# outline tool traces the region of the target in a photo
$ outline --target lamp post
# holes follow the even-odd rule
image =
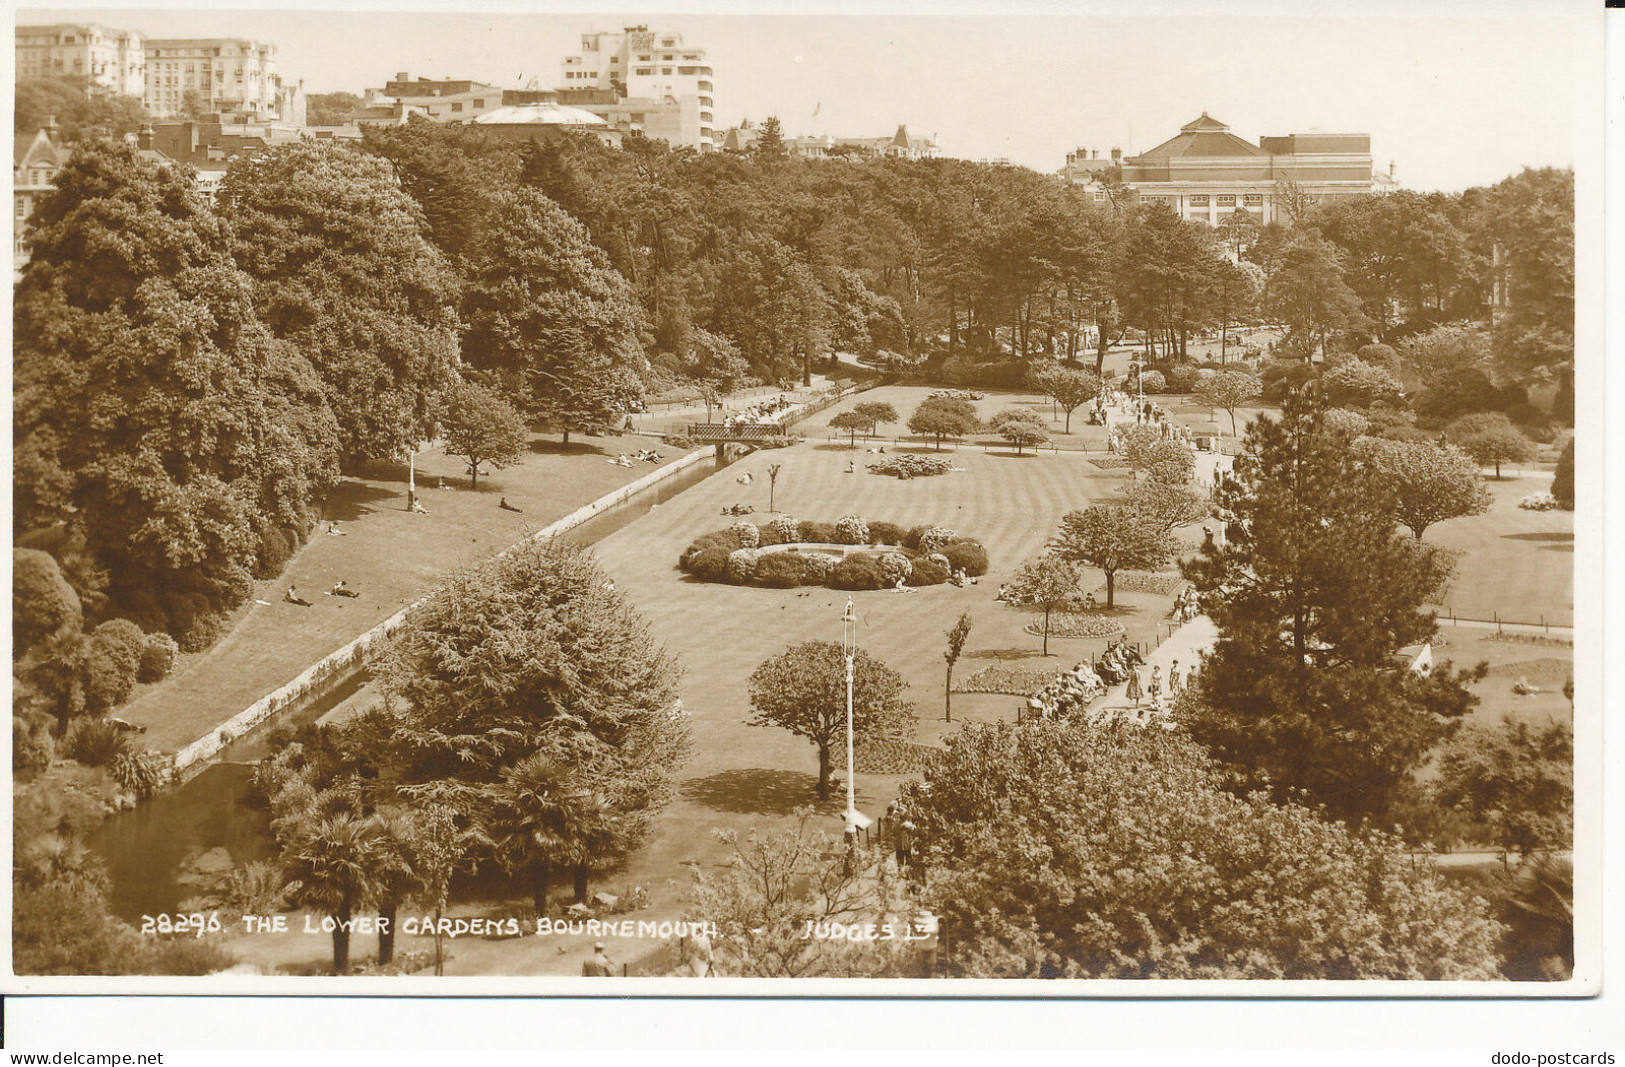
[[[856,869],[857,833],[871,824],[871,820],[857,810],[855,800],[855,768],[854,745],[853,704],[856,641],[855,636],[855,616],[852,601],[849,596],[843,616],[843,648],[845,659],[847,697],[846,702],[847,736],[847,808],[845,814],[846,861],[849,874]]]
[[[408,448],[409,469],[407,511],[413,511],[416,505],[415,482],[415,466],[416,442]]]

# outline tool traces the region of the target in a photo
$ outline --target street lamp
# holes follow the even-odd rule
[[[845,814],[846,827],[845,831],[849,857],[856,849],[857,833],[871,824],[871,820],[857,810],[855,800],[855,776],[853,702],[856,642],[855,637],[856,620],[852,600],[849,596],[843,616],[843,648],[845,660],[846,686],[847,807]]]

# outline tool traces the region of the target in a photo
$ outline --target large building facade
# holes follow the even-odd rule
[[[1247,212],[1259,223],[1289,221],[1294,214],[1322,200],[1365,195],[1374,191],[1369,134],[1302,133],[1262,138],[1256,145],[1230,132],[1229,126],[1205,114],[1182,127],[1178,135],[1140,155],[1124,158],[1116,148],[1103,160],[1097,151],[1081,150],[1070,154],[1062,173],[1069,181],[1094,188],[1099,199],[1108,198],[1114,180],[1140,202],[1166,204],[1183,218],[1219,227],[1236,212]]]
[[[580,53],[564,58],[561,70],[561,100],[599,115],[616,128],[629,132],[633,130],[707,153],[716,149],[720,140],[714,121],[713,72],[702,49],[685,46],[681,34],[651,31],[641,24],[619,32],[583,34]],[[614,103],[593,103],[592,95],[581,90],[609,91],[614,94]]]
[[[15,40],[16,77],[86,78],[93,87],[118,94],[137,97],[144,96],[146,83],[146,58],[141,34],[93,24],[53,24],[38,26],[17,26]]]
[[[202,111],[240,117],[248,121],[276,121],[303,125],[304,115],[303,91],[298,84],[285,84],[277,69],[275,45],[237,38],[205,39],[150,39],[145,42],[146,66],[145,108],[157,118],[181,115],[191,93]]]

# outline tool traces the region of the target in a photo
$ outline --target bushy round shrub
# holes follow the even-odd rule
[[[117,619],[101,624],[91,635],[80,668],[86,709],[94,713],[110,710],[127,699],[134,686],[145,646],[145,635],[129,620]]]
[[[940,552],[934,552],[925,557],[929,562],[946,570],[950,569],[950,563],[948,557]]]
[[[959,539],[944,547],[941,554],[945,556],[952,570],[963,570],[968,576],[978,577],[986,574],[989,564],[989,559],[985,548],[978,542],[968,539]]]
[[[133,622],[123,618],[104,621],[92,631],[92,641],[108,648],[122,667],[133,673],[138,669],[147,641],[147,635]]]
[[[706,533],[689,544],[679,558],[679,568],[685,571],[692,571],[694,559],[703,553],[714,550],[721,550],[724,555],[738,546],[730,529]]]
[[[206,611],[193,616],[190,626],[176,639],[180,650],[189,653],[201,652],[210,647],[220,636],[224,628],[223,619],[212,611]]]
[[[868,543],[869,533],[867,524],[861,517],[849,515],[839,519],[835,525],[835,539],[836,543],[848,545],[860,545]]]
[[[751,579],[753,584],[773,588],[793,588],[808,583],[809,574],[806,559],[801,554],[792,552],[764,553],[755,562]]]
[[[925,525],[910,527],[904,534],[900,542],[901,547],[913,551],[918,551],[920,546],[920,540],[928,530],[933,528]]]
[[[735,547],[743,549],[756,549],[760,543],[760,536],[758,528],[754,523],[742,521],[732,525],[729,530],[733,537]]]
[[[905,528],[895,523],[882,520],[869,520],[868,525],[868,544],[900,544],[906,532]]]
[[[1539,492],[1522,497],[1518,503],[1518,507],[1525,510],[1542,511],[1548,511],[1558,509],[1560,504],[1556,497],[1550,492]]]
[[[77,625],[81,617],[81,600],[63,576],[56,560],[47,553],[32,549],[13,549],[13,598],[14,652],[21,652],[68,624]]]
[[[837,543],[835,525],[827,522],[803,521],[799,525],[799,541],[806,543],[825,544]]]
[[[258,547],[253,573],[256,578],[269,579],[281,573],[292,553],[292,547],[286,534],[280,529],[269,527],[260,531]]]
[[[1139,379],[1139,384],[1145,394],[1160,394],[1166,392],[1168,388],[1167,378],[1160,371],[1146,371]]]
[[[830,556],[819,553],[810,553],[802,556],[806,576],[805,580],[806,584],[815,585],[826,584],[837,561]]]
[[[760,554],[758,550],[749,548],[739,548],[729,554],[726,567],[727,580],[736,584],[746,584],[751,581]]]
[[[935,562],[940,556],[918,558],[912,561],[912,569],[906,584],[917,587],[941,584],[949,579],[948,567]]]
[[[1174,393],[1188,393],[1193,389],[1198,377],[1198,371],[1194,366],[1180,365],[1171,368],[1166,375],[1168,391]]]
[[[49,767],[55,756],[55,742],[51,732],[52,715],[41,713],[14,714],[13,725],[13,771],[43,770]]]
[[[770,531],[774,539],[771,543],[781,544],[794,542],[799,539],[800,524],[793,516],[782,514],[774,517],[767,523],[765,529],[761,532],[765,534]]]
[[[956,539],[957,535],[953,530],[942,526],[932,526],[924,531],[918,539],[915,546],[918,552],[928,554],[940,551],[943,547]]]
[[[879,556],[879,562],[887,586],[893,586],[900,580],[905,580],[912,574],[912,563],[907,556],[899,552],[887,552]]]
[[[179,650],[177,643],[168,633],[157,632],[147,635],[145,645],[142,651],[137,676],[138,682],[149,683],[160,681],[173,669]]]
[[[835,589],[852,591],[882,589],[895,582],[887,583],[885,572],[878,557],[867,554],[851,555],[834,565],[828,576],[828,584]]]

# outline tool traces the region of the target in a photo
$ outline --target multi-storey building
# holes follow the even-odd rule
[[[1125,158],[1114,148],[1108,160],[1100,160],[1098,150],[1070,153],[1062,174],[1074,183],[1093,187],[1098,199],[1106,199],[1113,178],[1141,202],[1167,204],[1183,218],[1218,226],[1239,210],[1250,213],[1257,222],[1288,221],[1291,214],[1321,200],[1370,194],[1374,184],[1369,135],[1313,132],[1261,138],[1256,145],[1231,133],[1228,126],[1204,113],[1182,127],[1180,134],[1140,155]]]
[[[713,73],[703,49],[685,46],[680,33],[652,32],[641,24],[618,32],[583,34],[580,53],[565,58],[562,65],[561,99],[601,116],[614,128],[638,131],[707,153],[717,148],[720,139],[715,128],[713,105]],[[610,90],[615,96],[615,103],[592,103],[571,96],[571,90]]]
[[[808,158],[825,158],[866,159],[880,157],[915,159],[937,158],[938,152],[934,139],[909,135],[906,125],[900,125],[895,134],[889,137],[863,138],[812,135],[785,139],[785,148],[790,155]],[[739,126],[724,131],[718,138],[718,148],[724,151],[742,153],[750,151],[759,140],[760,130],[747,120]]]
[[[153,116],[166,117],[180,114],[190,98],[201,112],[235,116],[251,122],[277,121],[304,124],[304,94],[299,83],[285,83],[277,70],[276,45],[235,38],[206,39],[150,39],[145,42],[146,66],[145,106]]]
[[[50,190],[55,176],[66,159],[67,151],[61,144],[59,128],[53,116],[33,137],[17,136],[14,146],[14,277],[29,260],[26,241],[39,197]]]
[[[141,34],[94,24],[55,24],[17,27],[15,41],[16,77],[84,77],[93,87],[123,95],[142,97],[145,90],[146,61]]]
[[[367,107],[398,105],[408,113],[420,114],[434,121],[458,123],[466,122],[504,106],[504,90],[498,87],[466,79],[440,79],[412,78],[405,72],[400,72],[381,89],[367,91]]]

